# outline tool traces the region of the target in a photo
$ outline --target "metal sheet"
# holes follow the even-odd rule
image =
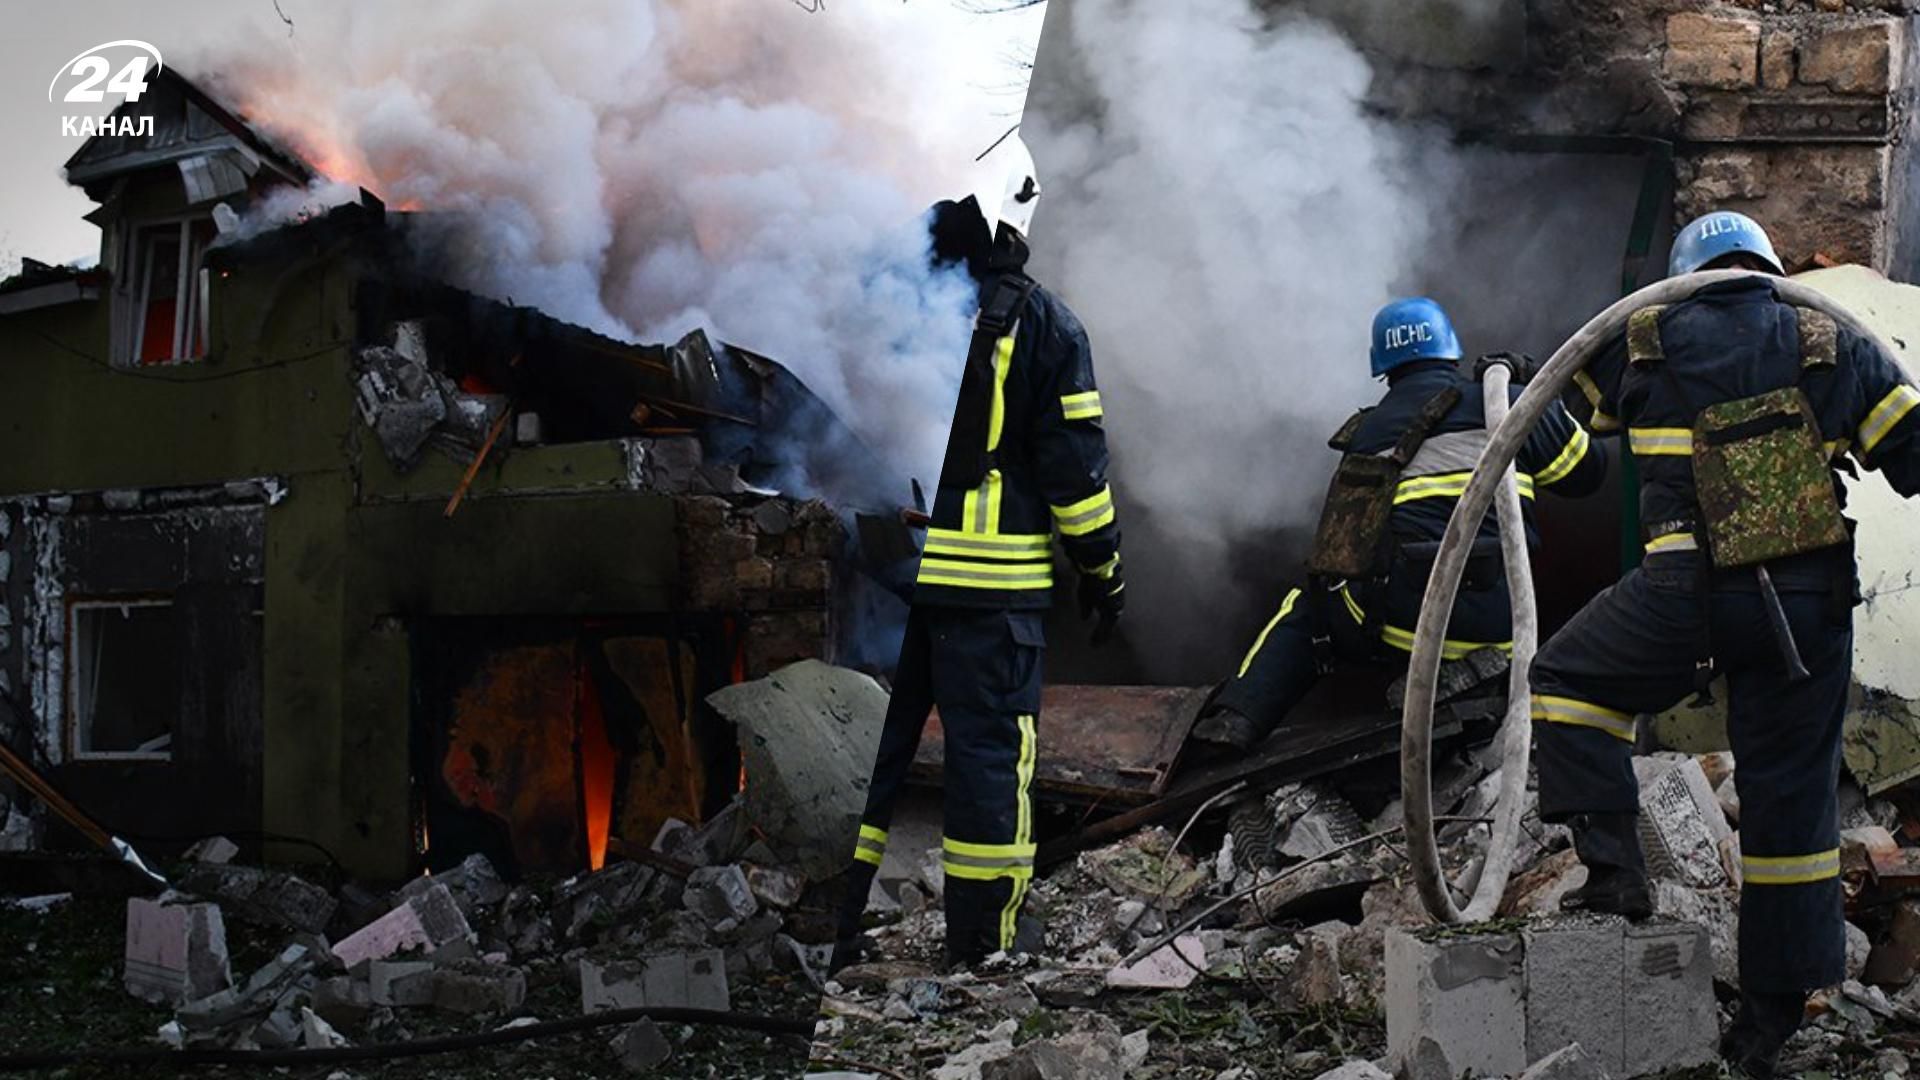
[[[1036,724],[1038,744],[1034,786],[1038,793],[1105,804],[1134,805],[1158,797],[1165,789],[1206,690],[1193,688],[1167,687],[1062,685],[1045,687]],[[944,756],[944,733],[937,712],[930,719],[914,764],[914,778],[938,784]]]

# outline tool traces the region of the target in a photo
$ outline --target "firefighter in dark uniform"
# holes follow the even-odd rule
[[[1054,582],[1054,535],[1078,574],[1082,616],[1098,616],[1094,641],[1105,641],[1122,611],[1124,596],[1115,508],[1106,476],[1108,456],[1087,336],[1070,309],[1024,274],[1026,229],[1038,191],[1030,159],[1014,141],[1015,166],[996,237],[973,199],[936,206],[933,225],[935,259],[964,263],[980,285],[981,308],[913,593],[911,611],[843,904],[834,966],[854,960],[865,901],[886,846],[893,805],[916,752],[930,709],[938,707],[944,731],[944,889],[947,961],[961,967],[1014,947],[1019,914],[1033,873],[1035,846],[1029,789],[1034,771],[1044,643],[1042,625]]]
[[[1371,365],[1374,377],[1384,377],[1390,388],[1378,405],[1361,411],[1330,442],[1345,455],[1330,488],[1305,587],[1291,589],[1233,674],[1216,694],[1193,734],[1201,741],[1242,751],[1269,736],[1335,659],[1366,662],[1383,657],[1404,664],[1437,544],[1488,440],[1481,385],[1460,370],[1461,344],[1443,308],[1428,298],[1411,298],[1389,304],[1374,317]],[[1517,461],[1518,481],[1532,543],[1532,502],[1536,488],[1578,497],[1596,489],[1606,474],[1604,454],[1566,410],[1555,406],[1532,432]],[[1487,515],[1449,625],[1443,656],[1455,660],[1481,648],[1511,649],[1510,606],[1495,514]]]
[[[1652,908],[1636,826],[1638,801],[1631,761],[1638,715],[1662,712],[1724,674],[1741,813],[1740,1009],[1720,1048],[1736,1069],[1771,1077],[1781,1047],[1800,1024],[1808,992],[1845,979],[1836,792],[1849,679],[1855,572],[1839,474],[1857,464],[1880,471],[1903,496],[1920,492],[1920,396],[1893,359],[1825,315],[1781,302],[1769,281],[1782,268],[1763,229],[1744,215],[1720,212],[1689,223],[1674,244],[1670,272],[1750,268],[1756,276],[1701,289],[1684,302],[1634,313],[1624,337],[1608,346],[1579,378],[1595,432],[1623,430],[1640,467],[1645,556],[1642,565],[1592,601],[1541,649],[1531,673],[1542,817],[1570,824],[1589,879],[1565,904],[1643,918]]]

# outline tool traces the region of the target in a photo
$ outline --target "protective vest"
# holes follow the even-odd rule
[[[1695,531],[1704,539],[1714,565],[1724,568],[1754,565],[1847,543],[1849,535],[1832,477],[1829,446],[1822,437],[1815,409],[1798,383],[1696,410],[1667,361],[1659,324],[1664,305],[1637,310],[1630,318],[1627,337],[1629,364],[1657,369],[1678,400],[1695,417],[1690,429],[1636,436],[1636,451],[1653,448],[1648,439],[1688,440],[1699,519]],[[1802,375],[1836,366],[1837,325],[1819,310],[1797,308]]]
[[[1432,431],[1460,401],[1459,389],[1450,386],[1429,397],[1394,446],[1384,453],[1373,454],[1352,452],[1351,441],[1365,417],[1364,411],[1353,416],[1328,443],[1344,454],[1331,480],[1308,563],[1310,574],[1327,579],[1359,579],[1383,576],[1390,562],[1389,524],[1404,471]]]

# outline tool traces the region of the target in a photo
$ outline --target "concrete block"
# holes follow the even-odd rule
[[[671,1045],[654,1021],[644,1019],[624,1029],[614,1042],[615,1051],[619,1055],[622,1067],[628,1072],[639,1073],[651,1072],[668,1061],[672,1053]]]
[[[525,973],[517,968],[478,961],[470,961],[435,969],[431,985],[433,1006],[440,1010],[470,1015],[477,1015],[512,1012],[525,1002],[527,987]]]
[[[1834,29],[1810,38],[1800,49],[1799,80],[1805,84],[1823,85],[1837,93],[1865,95],[1887,94],[1895,84],[1898,60],[1894,43],[1897,27],[1892,20],[1880,20],[1868,24]]]
[[[310,976],[316,962],[307,946],[292,943],[270,962],[254,972],[245,983],[189,1002],[178,1010],[176,1018],[187,1033],[199,1033],[218,1029],[251,1016],[262,1016],[275,1008],[282,998],[297,990],[296,984]],[[298,1017],[289,1014],[274,1023],[273,1035],[292,1033],[285,1045],[298,1038]]]
[[[142,898],[130,898],[127,903],[124,960],[124,982],[128,992],[149,1002],[175,1004],[202,998],[228,988],[232,982],[224,923],[219,906],[208,903],[169,904]]]
[[[718,924],[730,919],[741,923],[758,912],[758,902],[753,893],[746,875],[738,865],[696,869],[688,878],[682,896],[683,906],[705,918],[711,924]]]
[[[1696,888],[1722,887],[1732,883],[1721,854],[1723,844],[1733,835],[1700,763],[1695,758],[1636,757],[1633,764],[1640,788],[1640,829],[1649,871],[1656,878],[1668,878]]]
[[[1624,967],[1627,990],[1623,1063],[1618,1076],[1646,1076],[1713,1063],[1717,1059],[1718,1017],[1713,988],[1713,960],[1707,930],[1699,925],[1655,919],[1624,929]]]
[[[630,961],[603,963],[584,958],[579,961],[583,1013],[589,1013],[610,1009],[651,1006],[727,1010],[730,1002],[724,954],[716,948],[691,951],[653,954]]]
[[[402,903],[421,898],[435,885],[445,886],[464,916],[471,921],[479,909],[497,905],[507,897],[508,888],[484,854],[476,853],[469,856],[457,867],[435,874],[413,878],[399,890],[395,901]]]
[[[1761,30],[1758,21],[1749,18],[1688,12],[1670,15],[1667,22],[1667,49],[1662,72],[1669,81],[1685,86],[1730,89],[1754,86],[1758,79]]]
[[[1423,1035],[1440,1043],[1453,1068],[1502,1075],[1517,1073],[1526,1067],[1524,949],[1520,937],[1510,934],[1464,934],[1426,938],[1398,929],[1389,929],[1385,938],[1386,1000],[1389,1057],[1396,1062],[1406,1061]]]
[[[465,918],[445,885],[434,883],[418,895],[334,945],[332,951],[342,964],[351,969],[375,959],[383,959],[408,950],[418,950],[433,953],[448,949],[470,952],[473,935]]]
[[[799,903],[806,887],[806,880],[803,876],[772,867],[747,864],[744,869],[749,887],[754,897],[762,904],[779,909],[790,909]]]
[[[1131,965],[1110,969],[1105,976],[1106,986],[1119,989],[1179,990],[1191,985],[1200,973],[1207,970],[1207,950],[1198,936],[1183,935]]]
[[[1602,916],[1565,916],[1531,924],[1525,932],[1527,1060],[1540,1061],[1576,1042],[1606,1069],[1617,1074],[1624,1066],[1626,1041],[1625,920]]]
[[[315,986],[311,996],[311,1009],[328,1023],[337,1027],[359,1028],[365,1023],[374,1005],[369,982],[347,976],[334,976],[320,980]]]
[[[418,1007],[432,1004],[434,995],[433,980],[434,965],[424,961],[375,960],[370,962],[368,970],[368,982],[371,999],[374,1004],[392,1007]]]
[[[302,1007],[300,1011],[301,1041],[304,1048],[312,1050],[342,1048],[352,1044],[312,1008]]]
[[[270,926],[315,933],[323,932],[336,909],[337,902],[330,892],[293,874],[250,867],[201,862],[192,864],[182,877],[180,887],[183,891],[218,900],[234,918]]]

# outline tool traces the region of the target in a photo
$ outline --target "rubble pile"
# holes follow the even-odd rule
[[[232,852],[215,846],[220,862],[196,862],[178,877],[181,891],[127,900],[124,982],[129,993],[174,1009],[156,1035],[170,1047],[317,1048],[399,1042],[452,1030],[483,1030],[639,1006],[770,1012],[768,1001],[783,1000],[787,1013],[805,1013],[822,978],[831,889],[782,864],[746,824],[743,797],[700,827],[671,821],[640,857],[547,885],[508,882],[478,853],[452,869],[414,879],[388,895],[349,885],[336,895],[292,873],[231,864]],[[644,1023],[616,1028],[606,1055],[610,1074],[662,1069],[686,1034],[673,1026]],[[248,971],[236,965],[228,952],[228,921],[283,939],[272,959]]]
[[[1026,911],[1044,926],[1044,944],[969,972],[944,970],[938,852],[891,852],[870,897],[868,950],[827,984],[814,1055],[947,1080],[1005,1075],[1058,1077],[1459,1076],[1437,1043],[1387,1047],[1387,942],[1431,926],[1411,881],[1399,836],[1400,804],[1384,798],[1378,774],[1357,768],[1310,782],[1239,794],[1178,829],[1154,825],[1043,873],[1032,885]],[[1727,1018],[1715,1012],[1709,980],[1726,1001],[1736,989],[1740,858],[1733,756],[1659,752],[1637,758],[1643,841],[1656,890],[1657,918],[1627,934],[1627,949],[1690,956],[1694,997],[1676,983],[1668,1013],[1707,1033],[1706,1039],[1668,1040],[1638,1056],[1611,1045],[1580,1048],[1574,1017],[1533,1016],[1508,1068],[1473,1074],[1555,1077],[1658,1074],[1633,1070],[1665,1053],[1712,1057],[1712,1040]],[[1841,796],[1851,979],[1814,997],[1808,1022],[1784,1061],[1795,1072],[1904,1077],[1920,1034],[1920,821],[1902,812],[1900,796],[1868,799],[1848,781]],[[1620,924],[1584,930],[1558,915],[1560,898],[1586,878],[1563,827],[1542,824],[1530,784],[1516,867],[1496,921],[1475,931],[1525,941],[1535,957],[1523,977],[1519,946],[1511,952],[1516,1000],[1580,966],[1559,964],[1554,954],[1620,936]],[[1458,888],[1469,888],[1488,847],[1499,760],[1482,746],[1437,759],[1433,790],[1445,868]],[[937,806],[927,806],[928,823],[895,820],[893,836],[937,834]],[[1654,1000],[1627,985],[1623,1001]]]

